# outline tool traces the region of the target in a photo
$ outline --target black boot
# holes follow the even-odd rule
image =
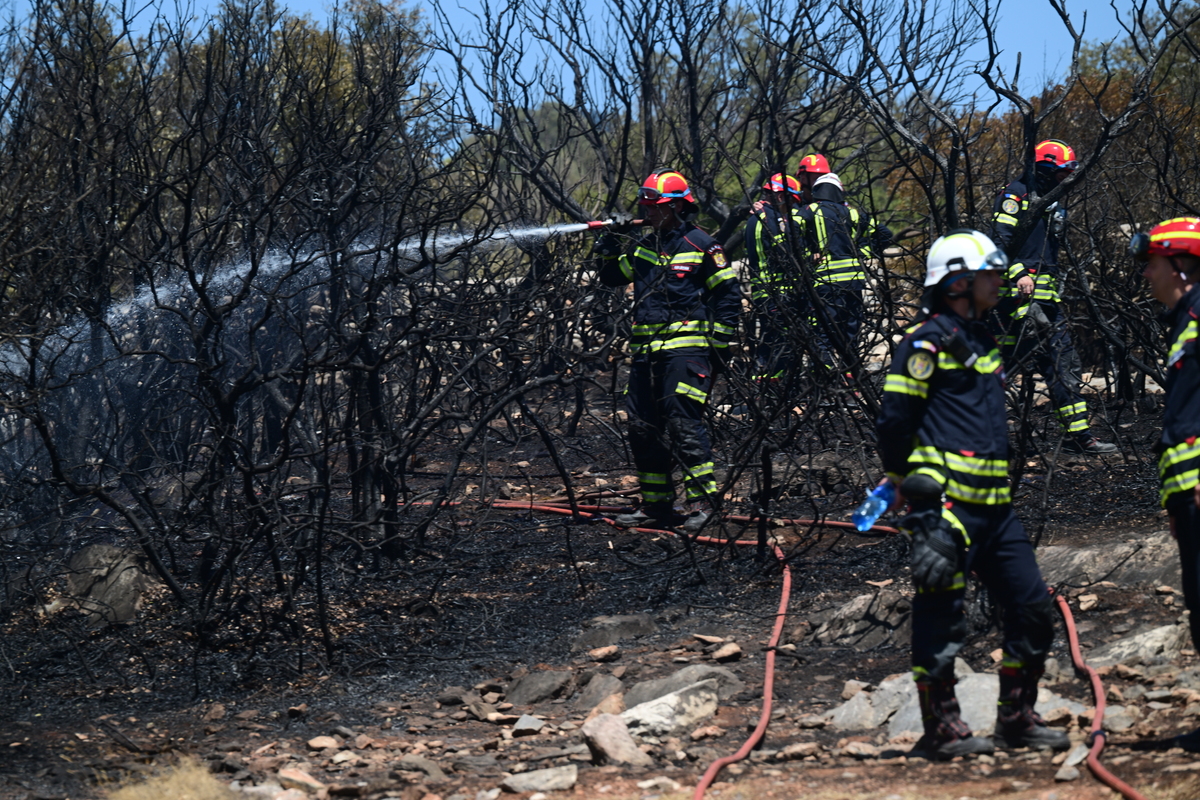
[[[984,737],[975,737],[960,715],[960,708],[954,692],[955,680],[917,680],[918,697],[922,716],[924,734],[908,755],[934,760],[949,760],[959,756],[975,754],[990,754],[995,750],[992,741]]]
[[[1038,692],[1038,681],[1043,671],[1039,669],[1005,667],[1000,670],[1000,691],[997,716],[996,731],[1002,746],[1010,748],[1026,747],[1039,750],[1067,750],[1070,746],[1070,740],[1065,732],[1051,729],[1034,709]]]

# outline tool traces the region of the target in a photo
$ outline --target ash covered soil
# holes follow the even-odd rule
[[[338,640],[331,656],[318,627],[272,621],[272,608],[246,605],[243,625],[225,626],[205,649],[196,647],[195,620],[181,619],[161,591],[148,598],[135,624],[93,629],[76,615],[10,612],[3,629],[1,798],[92,798],[187,754],[200,759],[223,780],[244,789],[278,782],[281,770],[300,769],[326,785],[325,796],[471,799],[497,788],[505,775],[574,763],[580,770],[575,788],[548,797],[687,797],[712,760],[736,752],[762,713],[765,651],[780,600],[782,572],[777,560],[758,561],[755,546],[717,546],[566,518],[544,511],[497,510],[471,499],[502,494],[561,500],[554,472],[535,440],[494,455],[495,474],[461,486],[466,501],[438,521],[425,546],[393,561],[349,551],[331,561],[326,579],[337,592],[329,623]],[[819,643],[812,632],[837,609],[857,596],[887,589],[911,594],[906,545],[900,537],[803,524],[776,524],[769,530],[791,566],[793,585],[776,666],[771,722],[760,750],[720,774],[707,796],[729,798],[860,797],[1095,798],[1112,796],[1082,765],[1076,781],[1055,782],[1061,756],[1018,751],[940,765],[894,755],[912,742],[889,742],[885,729],[850,734],[812,725],[812,718],[842,703],[847,680],[876,684],[908,670],[907,637],[864,649]],[[1123,455],[1101,458],[1058,455],[1049,492],[1046,456],[1032,456],[1017,495],[1018,510],[1040,545],[1096,546],[1142,540],[1166,529],[1154,500],[1155,473],[1146,453],[1154,422],[1152,414],[1118,429]],[[694,664],[712,664],[716,649],[731,641],[742,657],[721,663],[746,685],[696,730],[647,745],[653,766],[593,765],[578,732],[589,711],[579,705],[581,689],[598,673],[618,677],[626,688]],[[1193,651],[1167,660],[1154,657],[1103,672],[1110,701],[1140,708],[1134,725],[1109,736],[1103,759],[1116,775],[1153,798],[1195,796],[1197,757],[1169,747],[1169,737],[1200,725],[1200,694],[1178,689],[1179,674],[1200,664]],[[1057,587],[1070,598],[1086,652],[1132,630],[1179,622],[1182,598],[1153,588],[1100,583]],[[782,452],[772,517],[781,521],[820,516],[845,521],[864,488],[841,483],[817,459],[789,472]],[[623,639],[609,661],[571,646],[596,616],[642,614],[653,620],[654,632]],[[632,488],[620,451],[567,461],[579,484],[603,493]],[[509,707],[505,692],[521,675],[548,670],[570,673],[561,695],[527,706]],[[998,636],[981,603],[973,607],[971,636],[962,656],[975,671],[993,672]],[[1062,668],[1046,684],[1058,694],[1092,708],[1089,686],[1072,675],[1062,624],[1051,655]],[[727,513],[749,514],[758,479],[748,475],[734,490]],[[706,529],[707,535],[755,541],[758,529],[749,522],[727,522]],[[445,693],[459,686],[501,715],[484,721]],[[524,713],[545,721],[540,733],[514,737],[513,720]],[[1058,723],[1081,742],[1089,724],[1081,718]],[[429,461],[411,482],[440,480],[437,461]],[[782,760],[780,750],[810,741],[806,754]],[[1080,611],[1080,597],[1097,597]]]

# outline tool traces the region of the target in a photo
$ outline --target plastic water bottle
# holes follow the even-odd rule
[[[855,511],[852,516],[852,521],[858,531],[863,532],[869,530],[886,510],[893,504],[896,494],[895,486],[890,480],[882,483],[875,488]]]

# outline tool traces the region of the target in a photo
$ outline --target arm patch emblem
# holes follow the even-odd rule
[[[727,263],[723,250],[720,244],[715,244],[706,251],[712,257],[715,264],[718,269],[723,269]]]
[[[1020,209],[1020,205],[1017,200],[1010,197],[1004,199],[1002,202],[1002,210],[1009,215],[1016,215]]]
[[[921,381],[925,381],[929,379],[933,373],[935,365],[934,357],[927,351],[922,349],[912,353],[906,361],[906,368],[910,376],[915,379]]]

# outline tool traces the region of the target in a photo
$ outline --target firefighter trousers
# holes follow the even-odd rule
[[[1010,504],[988,505],[954,502],[943,512],[952,514],[971,540],[960,557],[964,575],[974,573],[987,589],[991,600],[1002,608],[1004,666],[1041,670],[1053,639],[1053,604],[1036,562],[1033,546]],[[913,607],[912,655],[914,672],[918,679],[953,680],[953,660],[963,645],[967,632],[965,608],[966,587],[961,583],[941,591],[918,585]]]
[[[626,405],[629,417],[629,442],[639,480],[643,501],[649,503],[668,503],[674,500],[673,468],[681,466],[687,499],[692,501],[713,496],[716,492],[710,438],[703,419],[704,410],[714,380],[707,355],[682,355],[654,353],[633,357],[626,394]]]

